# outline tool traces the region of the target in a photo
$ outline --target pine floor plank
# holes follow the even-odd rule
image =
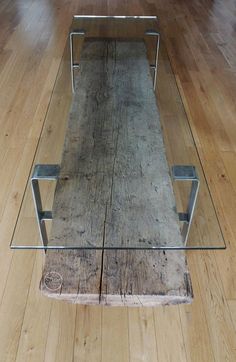
[[[92,306],[94,307],[78,305],[77,307],[76,320],[75,334],[74,341],[74,361],[88,362],[93,361],[102,361],[102,350],[101,346],[102,336],[102,307],[98,306]]]
[[[236,300],[234,299],[230,300],[227,300],[231,316],[233,324],[234,324],[235,332],[236,330]]]
[[[166,361],[187,362],[187,358],[180,317],[178,308],[171,308],[162,307],[154,310],[155,320],[155,325],[157,345],[157,353],[159,361]],[[171,342],[171,348],[169,347]]]
[[[0,345],[1,357],[3,361],[14,361],[16,357],[21,330],[26,306],[33,269],[35,254],[34,252],[23,252],[21,253],[15,253],[13,257],[10,270],[8,275],[7,282],[1,304],[0,313],[0,324],[5,327],[0,328]],[[26,264],[28,268],[24,268]]]
[[[26,307],[20,335],[19,344],[17,352],[16,361],[21,362],[32,361],[42,361],[44,357],[47,339],[48,330],[49,326],[49,321],[51,309],[52,302],[42,297],[39,290],[38,285],[38,281],[42,272],[43,260],[43,256],[41,253],[37,253],[34,265],[29,293],[28,295]]]
[[[157,337],[155,328],[154,315],[154,308],[129,308],[128,311],[129,335],[129,349],[130,361],[134,362],[139,361],[148,361],[152,362],[157,361]]]
[[[183,336],[186,353],[187,361],[197,362],[200,361],[214,361],[214,355],[213,346],[211,342],[209,327],[207,321],[208,317],[206,312],[200,291],[199,284],[198,270],[194,266],[194,261],[192,255],[195,252],[191,252],[189,256],[189,260],[194,291],[194,300],[192,304],[188,306],[179,306],[179,310]]]
[[[129,342],[128,311],[128,307],[119,307],[109,308],[103,307],[102,312],[102,361],[105,362],[113,361],[116,362],[125,362],[130,360],[129,351]]]
[[[75,328],[76,312],[76,306],[62,302],[53,302],[52,307],[49,323],[48,331],[47,336],[47,342],[44,357],[44,362],[72,362],[74,353],[73,351],[74,345]]]
[[[201,279],[200,292],[202,298],[206,316],[210,338],[215,358],[218,361],[226,360],[233,361],[236,357],[236,343],[234,326],[231,317],[223,289],[219,271],[214,257],[214,253],[205,252],[198,255],[193,255],[195,266]]]

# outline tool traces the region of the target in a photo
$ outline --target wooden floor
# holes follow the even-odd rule
[[[41,0],[3,0],[0,4],[0,115],[0,163],[1,167],[0,214],[0,361],[119,361],[221,361],[236,361],[236,356],[236,175],[236,39],[235,0],[220,1],[189,0],[145,2],[105,1]],[[32,251],[13,252],[8,248],[27,181],[44,124],[45,117],[65,45],[73,13],[90,14],[158,14],[162,32],[189,120],[196,145],[210,188],[227,243],[227,251],[188,252],[188,260],[192,278],[195,299],[193,305],[150,309],[107,308],[75,306],[60,302],[52,302],[40,296],[38,284],[42,266],[42,256]],[[46,131],[50,134],[50,126]]]

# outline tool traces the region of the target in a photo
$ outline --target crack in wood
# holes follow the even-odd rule
[[[103,248],[101,254],[101,272],[100,277],[99,294],[99,303],[101,303],[102,295],[102,290],[103,274],[104,258],[104,253],[105,237],[106,222],[107,216],[107,205],[106,203],[105,214],[104,222],[103,237],[103,241],[102,246]]]
[[[167,253],[156,250],[125,250],[125,246],[150,248],[159,245],[182,244],[173,191],[167,164],[155,96],[153,89],[144,43],[140,41],[130,42],[105,40],[103,41],[85,41],[80,63],[81,69],[78,78],[74,80],[78,84],[71,108],[64,146],[61,169],[61,175],[69,175],[68,179],[61,178],[56,187],[53,209],[54,216],[51,234],[50,245],[61,245],[99,248],[101,250],[72,250],[47,253],[44,274],[53,270],[59,272],[63,278],[63,285],[61,293],[51,293],[42,285],[45,294],[86,304],[131,305],[155,305],[191,301],[190,281],[186,276],[185,253],[172,251]],[[106,250],[105,247],[120,248],[122,250]]]

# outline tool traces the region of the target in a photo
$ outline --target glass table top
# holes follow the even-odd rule
[[[127,246],[120,243],[107,248],[114,249],[220,249],[225,249],[225,242],[206,178],[205,177],[182,101],[171,66],[164,42],[161,40],[158,66],[156,94],[168,163],[170,168],[174,165],[195,165],[200,181],[200,188],[193,219],[187,244],[182,243],[177,245],[174,241],[167,245],[161,243],[142,246],[137,244]],[[70,51],[68,38],[56,80],[49,107],[44,122],[43,130],[38,145],[34,164],[60,164],[68,117],[72,99],[70,65]],[[84,32],[85,36],[75,37],[74,52],[74,57],[79,61],[81,49],[85,37],[143,38],[146,43],[149,63],[152,64],[155,57],[155,38],[147,35],[147,32],[159,32],[157,17],[114,17],[74,16],[70,31],[79,31]],[[42,245],[40,238],[29,177],[28,183],[25,190],[10,247],[14,249],[97,249],[94,245],[74,244],[73,241],[62,244],[54,244]],[[173,186],[176,200],[176,209],[183,212],[187,206],[190,189],[190,183],[174,182]],[[56,181],[40,181],[40,187],[43,205],[45,210],[52,210]],[[46,229],[50,239],[50,232],[52,221],[46,221]],[[179,226],[182,228],[182,221]]]
[[[75,15],[72,22],[70,31],[84,31],[87,38],[88,37],[98,37],[127,38],[137,38],[144,37],[146,32],[153,31],[158,31],[158,22],[156,16],[85,16]]]

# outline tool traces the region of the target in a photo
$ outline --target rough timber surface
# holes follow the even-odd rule
[[[80,71],[76,83],[76,91],[71,107],[62,158],[61,175],[56,187],[53,210],[53,219],[50,245],[95,247],[111,246],[146,247],[161,245],[175,246],[182,244],[172,187],[165,152],[154,92],[144,43],[140,41],[131,42],[110,40],[91,41],[85,41],[80,62]],[[130,305],[151,305],[190,302],[192,297],[191,285],[184,253],[179,251],[111,250],[66,250],[68,251],[47,251],[41,287],[46,295],[85,304]]]

